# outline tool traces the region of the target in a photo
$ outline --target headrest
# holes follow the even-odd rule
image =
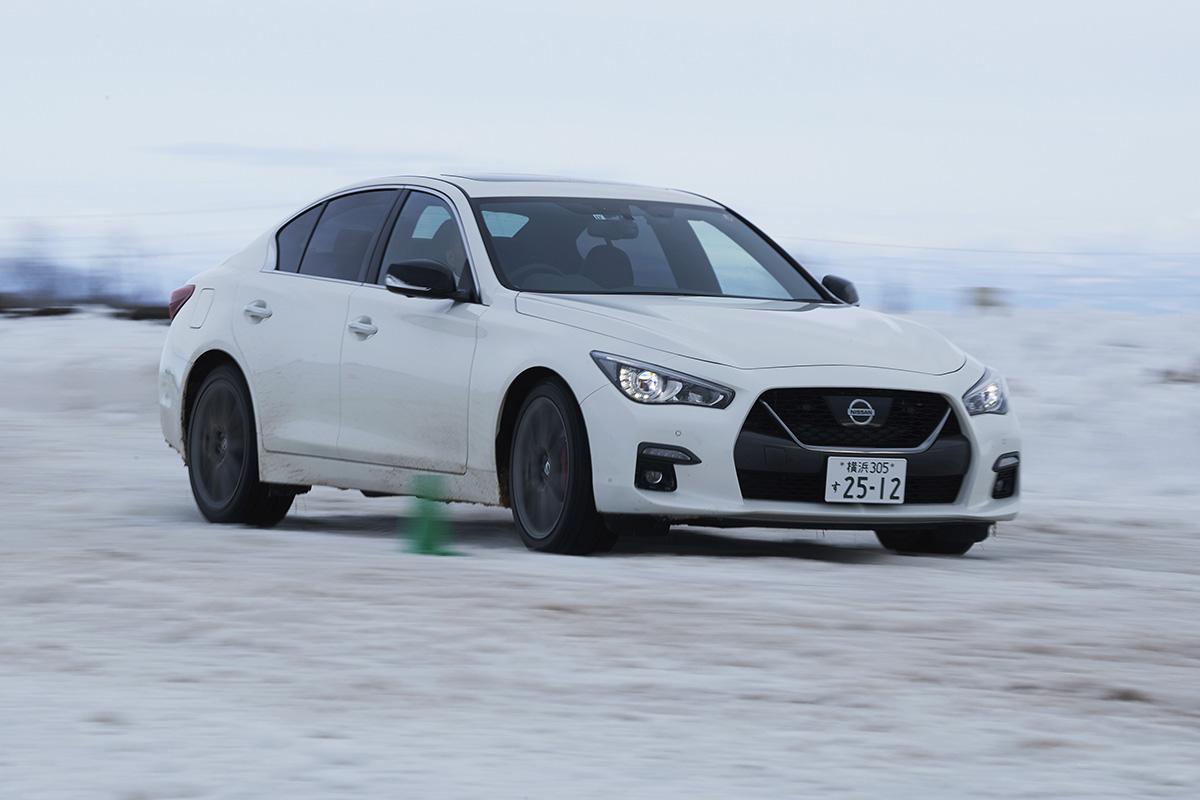
[[[587,254],[584,260],[582,275],[607,289],[628,288],[633,287],[634,279],[631,261],[625,252],[610,243],[593,247]]]
[[[457,226],[453,219],[447,219],[440,224],[431,241],[434,252],[432,257],[436,260],[450,262],[446,264],[456,271],[461,269],[466,263],[466,255]]]
[[[340,256],[352,256],[360,259],[365,256],[367,247],[369,246],[372,234],[368,231],[349,229],[343,229],[338,232],[334,244],[334,252]]]

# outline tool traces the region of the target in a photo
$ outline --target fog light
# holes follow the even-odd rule
[[[639,444],[634,479],[634,483],[637,488],[661,492],[674,492],[677,488],[676,466],[695,464],[700,463],[700,459],[684,447],[643,442]]]
[[[1019,454],[1014,452],[1005,454],[999,457],[994,464],[993,469],[996,474],[992,494],[993,499],[1004,499],[1012,497],[1017,493],[1019,478],[1019,471],[1020,459]]]

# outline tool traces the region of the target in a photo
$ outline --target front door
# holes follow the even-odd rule
[[[413,259],[434,259],[453,269],[461,287],[472,279],[457,217],[447,201],[430,193],[411,191],[395,222],[382,258],[378,281],[361,286],[351,293],[342,344],[340,456],[345,459],[436,472],[463,474],[467,463],[469,384],[476,343],[477,320],[487,308],[477,303],[403,296],[384,289],[382,277],[390,264]]]

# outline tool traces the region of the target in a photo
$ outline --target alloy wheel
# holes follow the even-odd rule
[[[516,472],[514,484],[514,507],[530,536],[535,539],[544,539],[553,532],[564,512],[569,492],[570,468],[570,448],[566,422],[556,404],[546,397],[538,397],[527,407],[519,422],[514,443],[514,468]]]
[[[233,502],[245,471],[247,427],[243,401],[236,388],[227,382],[222,381],[211,385],[200,399],[193,424],[200,426],[198,445],[190,455],[194,463],[197,489],[206,503],[215,508],[223,508]]]

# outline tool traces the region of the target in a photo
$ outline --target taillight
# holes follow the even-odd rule
[[[168,304],[168,315],[170,320],[173,320],[184,305],[194,292],[196,287],[194,285],[188,284],[177,289],[171,292]]]

